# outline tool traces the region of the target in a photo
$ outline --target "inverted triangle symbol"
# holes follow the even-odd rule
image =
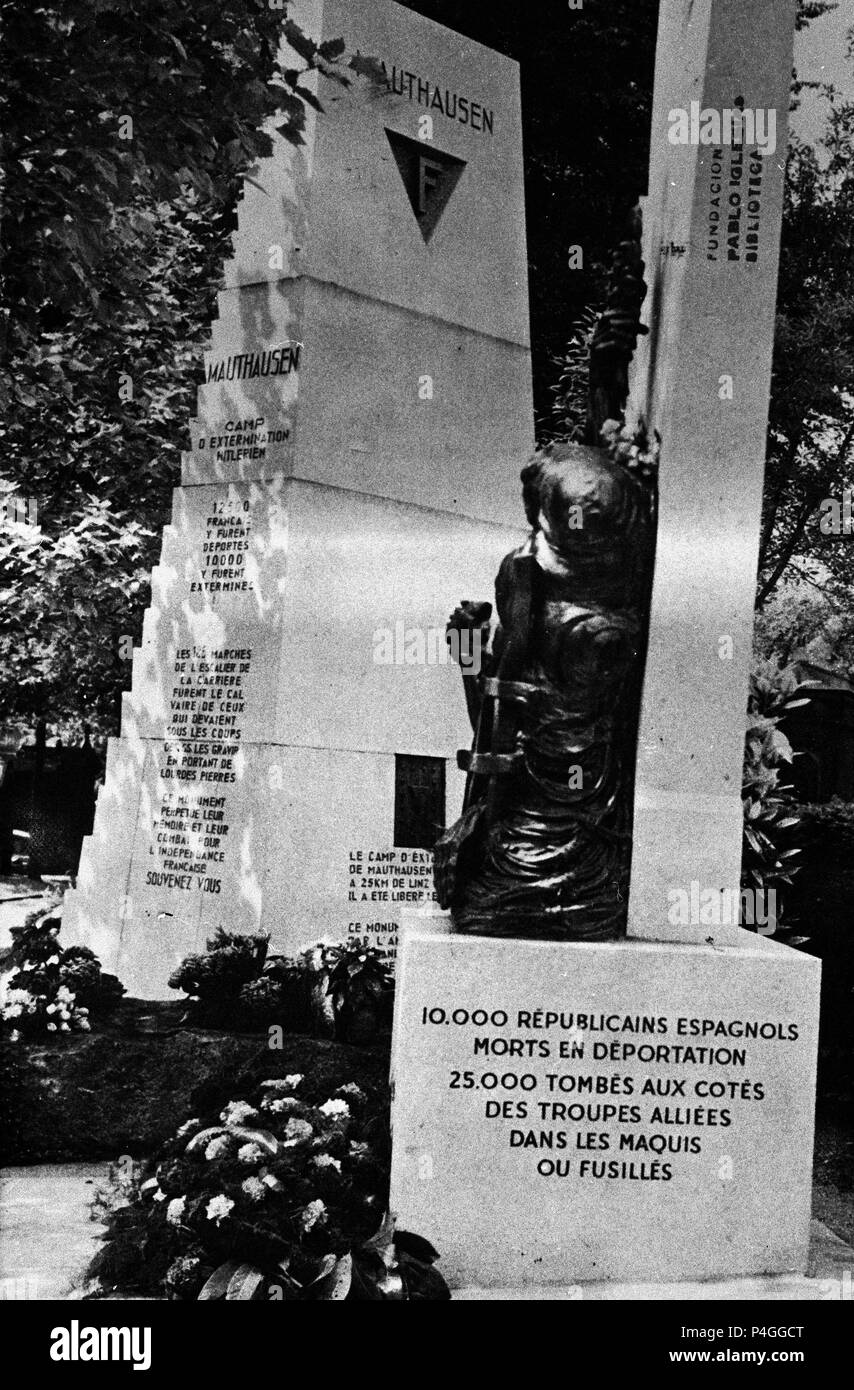
[[[425,241],[430,240],[466,166],[465,161],[393,131],[385,130],[419,226]]]

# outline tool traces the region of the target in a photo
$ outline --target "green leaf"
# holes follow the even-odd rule
[[[333,1263],[333,1267],[305,1288],[305,1299],[311,1301],[342,1301],[348,1298],[352,1284],[353,1276],[353,1257],[348,1253]]]
[[[439,1254],[431,1244],[425,1238],[407,1231],[397,1230],[394,1236],[394,1243],[397,1250],[402,1251],[423,1264],[432,1264],[440,1258]]]
[[[376,1286],[376,1275],[357,1257],[353,1262],[352,1281],[350,1295],[351,1301],[382,1301],[382,1296]]]
[[[252,1301],[257,1299],[265,1281],[265,1277],[261,1271],[249,1264],[241,1264],[233,1273],[228,1283],[225,1295],[226,1301]]]
[[[231,1280],[240,1269],[245,1267],[235,1260],[231,1260],[220,1265],[207,1281],[199,1293],[197,1301],[207,1301],[224,1300]]]
[[[321,57],[328,62],[333,62],[341,56],[346,50],[346,44],[343,38],[328,40],[320,44],[318,51]]]
[[[318,98],[311,91],[304,88],[297,87],[295,90],[296,95],[318,112],[323,114],[324,108]]]
[[[391,1213],[387,1211],[384,1215],[382,1223],[380,1227],[373,1237],[364,1242],[362,1249],[367,1252],[378,1255],[385,1265],[389,1266],[395,1264],[394,1239],[395,1224]]]
[[[361,76],[367,77],[378,85],[387,87],[387,78],[379,59],[357,53],[351,59],[349,65],[351,69]]]
[[[316,44],[305,35],[302,31],[292,20],[288,19],[283,26],[285,36],[293,49],[311,65],[318,50]]]
[[[791,763],[793,756],[793,750],[789,739],[778,729],[774,729],[768,736],[766,743],[770,751],[772,760],[783,760]]]
[[[201,1131],[192,1138],[188,1144],[185,1151],[188,1155],[192,1153],[196,1153],[200,1150],[206,1148],[212,1139],[231,1132],[226,1125],[217,1125]]]
[[[275,1157],[279,1151],[279,1143],[275,1136],[269,1130],[253,1129],[241,1127],[230,1127],[226,1132],[234,1135],[243,1143],[253,1143],[265,1150],[269,1157]]]

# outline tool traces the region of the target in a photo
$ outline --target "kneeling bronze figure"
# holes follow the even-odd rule
[[[480,672],[462,670],[475,737],[473,752],[459,755],[468,776],[464,813],[436,845],[435,873],[439,903],[451,909],[454,930],[463,933],[570,940],[603,940],[624,933],[630,852],[632,782],[653,549],[652,495],[641,479],[603,449],[568,443],[534,460],[522,473],[525,508],[532,531],[527,543],[504,558],[495,585],[498,624]],[[448,623],[455,649],[479,652],[480,642],[461,644],[459,634],[467,629],[482,638],[488,635],[492,605],[463,603]]]

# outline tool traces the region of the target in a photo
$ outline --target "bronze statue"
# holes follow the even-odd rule
[[[434,868],[440,905],[451,909],[454,930],[462,933],[571,940],[603,940],[624,932],[630,862],[632,784],[654,544],[655,490],[644,438],[631,442],[611,419],[611,450],[571,441],[535,458],[522,473],[524,504],[531,530],[527,543],[504,558],[496,580],[497,629],[480,675],[462,669],[466,699],[475,734],[474,751],[458,755],[468,777],[463,815],[436,843]],[[603,409],[623,411],[627,364],[640,329],[638,283],[644,267],[631,243],[623,243],[618,254],[618,291],[609,299],[608,328],[594,335],[588,436],[599,437]],[[463,602],[447,625],[452,650],[481,651],[488,640],[492,605]],[[474,645],[460,644],[460,633],[468,628]]]

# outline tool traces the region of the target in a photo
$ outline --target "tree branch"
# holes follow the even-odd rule
[[[807,416],[803,416],[785,454],[785,461],[782,465],[782,473],[771,497],[769,509],[760,539],[760,569],[764,568],[765,560],[772,536],[783,494],[793,474],[798,453],[803,437]]]

